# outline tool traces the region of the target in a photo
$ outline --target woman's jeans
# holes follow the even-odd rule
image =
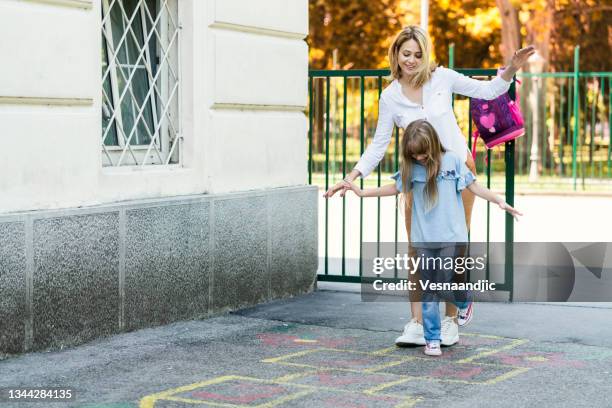
[[[455,291],[435,290],[428,288],[422,293],[422,300],[424,335],[426,341],[441,341],[441,323],[439,307],[439,301],[445,301],[450,302],[461,309],[466,308],[470,302],[467,291]],[[429,258],[434,260],[425,265],[420,270],[420,278],[423,283],[429,280],[428,284],[457,282],[457,276],[462,281],[465,274],[456,276],[454,269],[447,260],[449,257],[454,259],[458,256],[464,256],[465,252],[463,246],[451,246],[443,248],[416,248],[416,254],[424,260]]]

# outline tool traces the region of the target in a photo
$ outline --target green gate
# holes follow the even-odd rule
[[[309,75],[309,151],[308,170],[309,184],[318,185],[322,192],[349,173],[367,146],[376,126],[378,103],[384,84],[388,83],[389,70],[310,70]],[[318,233],[324,245],[319,257],[321,261],[318,281],[362,282],[361,260],[362,244],[364,240],[364,209],[363,198],[359,198],[359,258],[357,267],[355,258],[348,258],[346,252],[347,235],[346,230],[346,197],[342,197],[342,210],[330,211],[329,200],[325,200],[320,215],[323,229]],[[504,282],[495,282],[498,291],[508,291],[512,300],[513,280],[513,261],[514,221],[511,215],[505,214],[505,253]],[[375,185],[380,187],[383,174],[392,174],[398,170],[399,158],[398,150],[401,130],[396,128],[387,153],[372,175],[376,175]],[[514,206],[515,141],[510,141],[500,148],[503,153],[506,201]],[[491,169],[495,162],[489,149],[476,160],[480,174],[485,173],[487,187],[491,188]],[[472,125],[469,111],[464,105],[470,101],[453,97],[453,103],[457,117],[467,121],[467,134],[472,135]],[[331,239],[337,240],[341,248],[340,267],[337,272],[330,269],[328,251]],[[490,79],[496,75],[496,69],[457,69],[457,71],[469,76]],[[378,198],[376,209],[376,240],[381,243],[381,199]],[[395,196],[395,227],[394,233],[396,249],[398,244],[398,230],[405,225],[399,225],[399,201]],[[338,237],[330,238],[330,219],[341,219],[341,231],[332,230]],[[486,241],[488,250],[490,239],[490,203],[486,205]],[[511,98],[515,98],[515,85],[514,80],[509,91]],[[360,179],[361,186],[373,184],[371,178],[364,180]],[[490,279],[490,272],[487,267],[485,279]],[[388,281],[398,281],[397,274]],[[468,143],[471,148],[471,136]]]

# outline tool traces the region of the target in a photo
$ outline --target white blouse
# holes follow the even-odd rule
[[[467,158],[468,149],[466,141],[459,127],[451,103],[451,94],[456,93],[470,97],[488,100],[494,99],[508,90],[511,83],[498,76],[491,80],[477,80],[466,76],[448,68],[437,67],[433,73],[429,81],[424,84],[422,93],[423,105],[410,101],[402,92],[401,85],[396,78],[382,91],[379,103],[379,115],[375,134],[372,143],[368,146],[355,167],[361,174],[363,178],[370,174],[382,159],[390,142],[394,126],[405,129],[408,124],[417,119],[425,119],[429,121],[437,132],[445,149],[454,152],[465,162]]]

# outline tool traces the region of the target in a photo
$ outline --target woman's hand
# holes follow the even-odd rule
[[[500,75],[506,82],[510,82],[518,70],[523,66],[530,56],[536,52],[535,46],[531,45],[516,51],[512,57],[510,62]]]
[[[348,181],[342,180],[327,190],[323,195],[323,197],[328,198],[332,197],[336,193],[340,190],[340,197],[344,197],[347,191],[352,190],[355,194],[359,196],[363,196],[363,190],[362,190],[354,184]]]
[[[332,197],[334,194],[341,190],[344,190],[344,184],[347,183],[343,180],[330,187],[323,195],[323,197],[328,198]],[[342,197],[344,195],[344,191],[341,194]]]
[[[357,170],[353,169],[343,180],[337,183],[326,191],[323,195],[323,197],[328,198],[332,197],[337,191],[343,190],[340,196],[344,196],[344,192],[346,191],[344,184],[347,181],[353,181],[362,174]]]
[[[534,54],[536,50],[534,45],[530,45],[527,47],[516,50],[509,64],[517,70],[523,66],[530,56]]]
[[[340,195],[340,196],[344,196],[346,192],[347,191],[352,190],[357,196],[361,197],[365,194],[363,194],[363,190],[353,183],[347,181],[343,181],[342,191]]]

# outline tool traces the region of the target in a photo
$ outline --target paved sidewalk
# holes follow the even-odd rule
[[[463,333],[459,345],[445,349],[441,359],[423,356],[421,348],[396,348],[392,342],[407,319],[408,304],[396,302],[363,303],[358,293],[320,290],[315,293],[205,320],[184,322],[115,336],[63,351],[30,354],[0,362],[0,387],[71,387],[77,397],[73,401],[55,404],[0,401],[1,408],[52,407],[124,408],[181,407],[411,407],[609,407],[612,403],[612,307],[608,304],[555,305],[545,304],[477,304],[474,321]],[[323,284],[322,288],[332,289],[339,286]]]

